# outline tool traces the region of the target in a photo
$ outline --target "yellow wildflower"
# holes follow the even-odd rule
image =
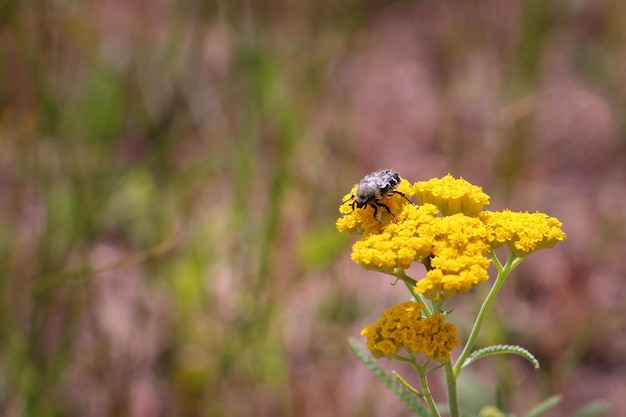
[[[337,230],[361,234],[361,238],[353,246],[352,259],[365,268],[395,274],[410,267],[414,261],[423,263],[427,270],[425,276],[416,283],[414,292],[432,300],[442,301],[455,294],[465,292],[489,279],[488,270],[490,263],[487,257],[488,252],[505,244],[519,257],[523,257],[534,251],[554,246],[557,242],[565,239],[565,235],[561,229],[561,222],[542,213],[517,213],[506,210],[501,212],[481,211],[484,205],[489,204],[489,197],[480,188],[464,180],[448,175],[442,178],[411,184],[403,179],[396,188],[408,198],[416,196],[421,205],[414,205],[401,195],[395,194],[376,201],[387,206],[392,214],[378,208],[378,218],[374,217],[374,208],[368,205],[363,208],[354,208],[354,199],[358,185],[354,186],[350,194],[346,195],[339,211],[344,215],[336,222]]]
[[[462,213],[470,216],[474,216],[480,212],[484,206],[489,204],[489,196],[483,192],[481,187],[475,186],[462,178],[456,179],[449,174],[441,179],[436,178],[426,181],[418,182],[414,184],[415,195],[420,204],[430,203],[436,205],[442,213],[445,216],[457,213]]]
[[[442,269],[433,269],[428,271],[425,277],[417,282],[414,291],[416,293],[422,293],[427,299],[434,300],[444,300],[458,293],[466,292],[481,283],[489,279],[487,268],[490,262],[483,257],[476,257],[474,258],[469,258],[459,263],[458,271],[448,272]]]
[[[490,231],[489,242],[494,249],[506,245],[519,257],[525,257],[530,253],[539,250],[552,247],[560,241],[565,240],[566,236],[561,228],[562,224],[558,219],[539,212],[532,213],[513,212],[509,210],[498,212],[486,211],[480,214],[480,218]]]
[[[441,218],[438,210],[432,203],[419,206],[406,204],[398,215],[396,221],[383,225],[379,225],[375,231],[370,229],[353,246],[351,258],[366,269],[373,269],[392,274],[399,270],[407,270],[413,262],[423,262],[430,270],[422,280],[418,281],[415,292],[422,293],[429,299],[445,299],[457,293],[465,292],[489,278],[487,271],[490,264],[485,254],[490,250],[488,230],[479,219],[459,214]]]
[[[449,360],[451,350],[460,345],[460,341],[455,324],[445,322],[444,316],[439,314],[426,318],[421,317],[421,307],[418,303],[409,301],[387,309],[378,321],[362,330],[361,335],[367,338],[366,346],[375,358],[385,357],[392,360],[402,348],[410,354],[424,354],[428,357],[441,362]]]
[[[390,273],[397,269],[408,269],[413,261],[421,262],[430,256],[434,242],[434,223],[440,220],[437,216],[438,212],[435,206],[429,204],[421,206],[406,204],[403,208],[402,212],[397,215],[397,220],[382,227],[378,233],[371,232],[366,234],[353,245],[352,258],[355,262],[368,269],[374,269]]]
[[[459,214],[438,219],[437,229],[431,254],[430,268],[425,277],[417,282],[414,293],[422,293],[427,298],[433,300],[444,300],[457,293],[466,292],[482,282],[489,279],[488,270],[490,263],[486,255],[490,248],[488,240],[488,230],[479,219]]]

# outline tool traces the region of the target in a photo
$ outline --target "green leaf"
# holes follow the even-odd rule
[[[422,417],[432,417],[432,414],[416,401],[416,397],[408,390],[396,379],[390,375],[376,363],[375,359],[364,349],[362,348],[354,338],[348,338],[348,344],[361,362],[363,362],[370,371],[399,397],[413,412]]]
[[[483,348],[476,351],[471,354],[462,365],[463,368],[484,357],[501,354],[513,354],[521,356],[525,358],[533,365],[535,369],[539,369],[540,365],[537,359],[527,350],[519,346],[511,345],[495,345]]]
[[[607,402],[602,400],[593,401],[584,407],[580,409],[569,417],[593,417],[602,416],[607,414],[610,408]]]
[[[538,417],[552,408],[558,404],[562,399],[560,395],[553,395],[540,403],[534,407],[523,416],[526,417]]]

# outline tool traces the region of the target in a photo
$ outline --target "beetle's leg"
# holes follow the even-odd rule
[[[342,201],[342,205],[346,203],[352,199],[353,201],[349,205],[352,209],[352,211],[354,211],[356,203],[356,200],[354,196],[355,195],[351,195],[350,197]]]
[[[396,190],[392,190],[390,193],[390,197],[392,194],[396,194],[400,195],[406,199],[409,203],[414,204],[405,194],[401,192]]]
[[[378,202],[375,203],[375,209],[377,205],[377,207],[381,207],[385,209],[389,214],[395,218],[397,217],[390,211],[390,210],[388,206],[382,203]]]
[[[382,222],[378,219],[377,214],[378,209],[377,207],[377,203],[372,203],[370,204],[374,209],[373,217],[380,223]]]
[[[349,197],[341,202],[343,203],[341,204],[344,204],[349,201],[356,198],[355,197],[352,193],[350,196],[351,197]]]

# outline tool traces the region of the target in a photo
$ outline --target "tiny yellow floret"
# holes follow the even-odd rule
[[[366,346],[375,358],[385,357],[392,360],[403,349],[410,354],[423,354],[432,359],[442,362],[449,361],[451,350],[460,345],[460,341],[457,330],[454,324],[446,322],[443,315],[437,314],[427,318],[421,317],[421,305],[411,301],[397,305],[386,310],[378,321],[362,330],[361,335],[367,338]]]

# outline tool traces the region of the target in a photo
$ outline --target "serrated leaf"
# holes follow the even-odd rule
[[[471,354],[462,365],[463,368],[484,357],[501,354],[513,354],[521,356],[525,358],[533,365],[535,369],[539,369],[540,365],[537,359],[527,350],[519,346],[511,345],[495,345],[483,348],[476,351]]]
[[[362,348],[354,338],[349,338],[348,343],[350,347],[356,355],[359,360],[364,363],[367,368],[386,386],[392,390],[413,412],[422,417],[432,417],[432,415],[429,411],[416,401],[415,395],[408,390],[396,379],[387,373],[384,369],[380,367],[366,350]]]
[[[595,417],[602,416],[607,414],[610,408],[607,402],[602,400],[597,400],[590,403],[570,416],[571,417]]]
[[[534,407],[523,416],[526,417],[538,417],[549,410],[557,405],[562,399],[560,395],[553,395],[540,403]]]

